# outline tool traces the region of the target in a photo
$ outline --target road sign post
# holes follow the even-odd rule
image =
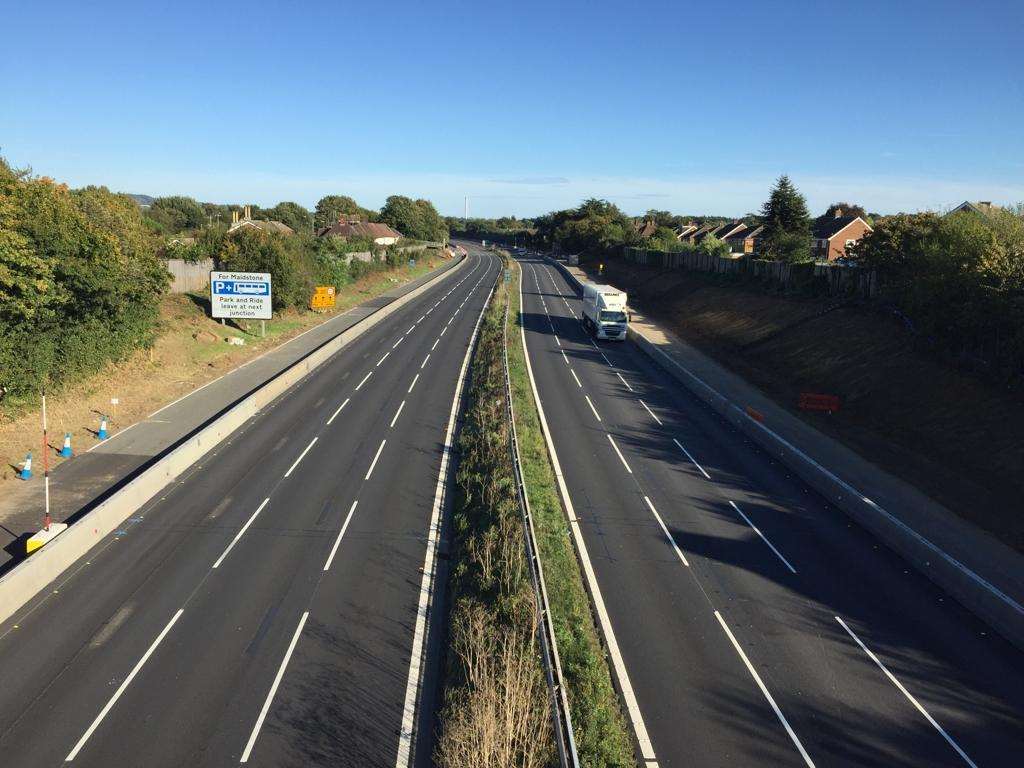
[[[211,271],[210,276],[211,302],[211,316],[222,320],[226,318],[239,319],[255,319],[266,320],[272,318],[272,289],[270,273],[252,273]]]

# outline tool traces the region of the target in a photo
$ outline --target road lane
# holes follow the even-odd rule
[[[552,432],[562,455],[569,443],[585,458],[574,467],[562,456],[571,492],[607,502],[591,508],[586,537],[606,559],[597,565],[602,590],[623,596],[620,613],[610,604],[614,623],[644,627],[642,636],[617,632],[660,764],[719,764],[725,754],[766,762],[759,740],[776,738],[781,720],[766,722],[746,690],[704,674],[709,655],[717,661],[725,634],[708,633],[704,622],[673,635],[668,609],[688,578],[696,582],[727,625],[811,757],[824,765],[965,765],[964,760],[899,693],[835,622],[835,615],[855,616],[881,638],[905,677],[931,700],[929,710],[978,764],[1004,764],[1007,757],[1023,755],[1021,657],[905,565],[691,398],[627,343],[594,345],[574,317],[574,292],[557,271],[541,263],[525,263],[527,336],[542,398],[553,398]],[[672,551],[656,519],[644,508],[660,537],[643,537],[644,523],[634,498],[641,491],[652,500],[675,541],[694,566],[688,570],[675,558],[676,573],[655,581],[648,562]],[[628,474],[607,439],[604,452],[587,437],[597,426],[613,438],[633,472]],[[583,395],[589,396],[604,421],[596,426]],[[611,491],[602,476],[617,474],[625,485]],[[807,763],[797,747],[784,763]],[[657,594],[661,599],[646,602],[636,589]],[[692,634],[706,639],[695,651]]]
[[[0,749],[18,765],[52,764],[66,757],[122,680],[173,613],[183,613],[74,757],[75,764],[112,765],[130,754],[146,765],[217,764],[239,759],[303,611],[310,616],[253,746],[249,762],[268,765],[301,762],[361,765],[394,763],[405,678],[383,673],[381,666],[408,666],[418,585],[414,583],[431,509],[416,489],[436,481],[439,443],[458,368],[471,328],[470,311],[463,312],[444,343],[435,344],[445,318],[426,309],[460,305],[478,309],[497,272],[491,256],[476,261],[429,291],[361,337],[250,422],[245,429],[144,512],[55,595],[1,628],[0,652],[12,670],[0,695]],[[309,748],[308,720],[288,721],[296,687],[315,676],[321,692],[349,683],[350,705],[335,719],[321,721],[315,742],[334,746],[334,753],[296,755],[295,747]],[[358,633],[381,663],[359,678],[303,661],[319,646],[344,663],[351,657],[335,643],[343,632]],[[391,422],[414,369],[432,344],[437,351],[423,373],[432,377],[408,404],[419,416]],[[370,481],[362,480],[385,431],[391,434]],[[353,516],[352,490],[362,483],[383,488],[363,496]],[[407,339],[379,369],[373,366],[397,337]],[[125,615],[129,617],[104,639],[105,618]],[[354,386],[369,368],[378,374],[356,394]],[[316,601],[325,584],[334,599],[327,605]],[[364,545],[349,553],[350,540]]]

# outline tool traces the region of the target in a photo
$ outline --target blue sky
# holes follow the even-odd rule
[[[965,199],[1024,200],[1024,2],[824,2],[644,3],[315,2],[176,3],[165,8],[138,2],[6,2],[0,60],[0,152],[11,162],[77,185],[92,183],[153,195],[187,194],[206,200],[268,204],[288,198],[310,206],[325,193],[349,194],[375,208],[391,193],[429,197],[443,213],[460,214],[469,194],[471,215],[534,215],[594,196],[608,198],[634,214],[653,207],[683,213],[743,214],[758,207],[776,175],[789,173],[815,210],[843,198],[881,212],[947,207]]]

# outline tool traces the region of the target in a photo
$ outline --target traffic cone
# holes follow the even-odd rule
[[[108,438],[107,420],[106,416],[101,416],[99,431],[98,430],[97,436],[99,440],[104,440]]]
[[[71,434],[66,431],[62,448],[59,454],[61,457],[68,458],[73,456],[73,453],[71,445]]]
[[[19,476],[23,480],[29,480],[32,476],[32,455],[30,451],[27,455]]]

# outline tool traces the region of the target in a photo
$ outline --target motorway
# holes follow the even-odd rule
[[[434,577],[444,582],[443,516],[453,425],[469,346],[500,265],[495,257],[474,251],[467,263],[359,337],[248,423],[72,568],[47,591],[0,626],[0,765],[21,767],[69,762],[89,766],[210,766],[241,762],[257,765],[405,766],[429,764],[439,652],[439,600],[433,600]]]
[[[582,557],[592,565],[591,589],[643,766],[1003,766],[1024,766],[1024,656],[689,394],[629,342],[594,342],[580,326],[581,302],[560,270],[541,259],[523,256],[523,324],[530,361],[569,499],[569,512]]]

